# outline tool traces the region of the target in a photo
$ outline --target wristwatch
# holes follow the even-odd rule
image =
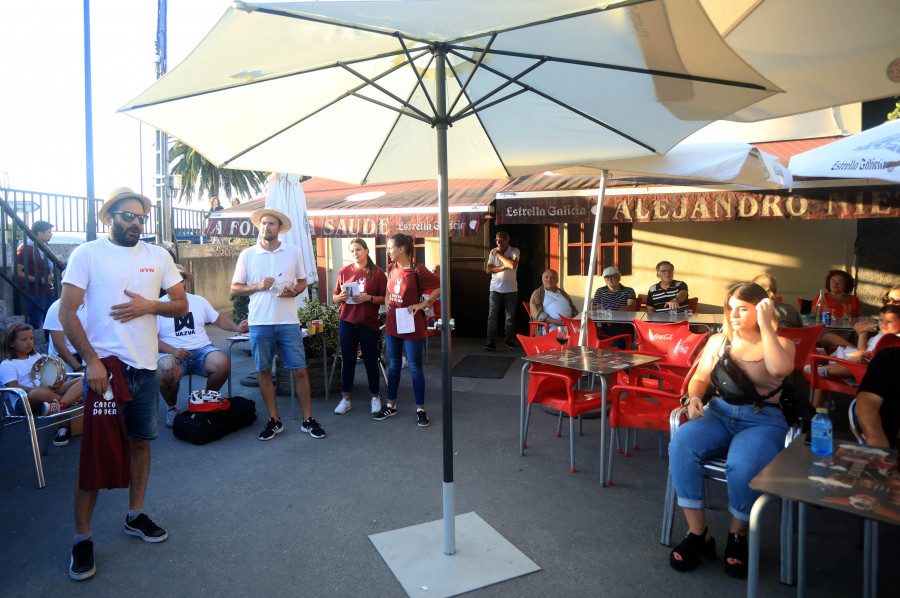
[[[369,302],[374,303],[374,297],[371,295],[369,295]]]

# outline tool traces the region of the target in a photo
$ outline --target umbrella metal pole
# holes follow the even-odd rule
[[[97,234],[96,205],[95,199],[94,176],[93,138],[92,115],[92,86],[90,42],[90,0],[84,0],[83,8],[84,52],[85,138],[86,172],[86,192],[87,196],[86,217],[86,241],[96,240]]]
[[[598,192],[598,201],[596,210],[589,266],[584,297],[584,302],[581,323],[581,329],[579,337],[579,346],[585,346],[587,337],[586,327],[589,317],[589,309],[592,296],[591,293],[594,275],[594,270],[597,258],[598,245],[602,216],[602,209],[605,196],[606,183],[608,175],[608,171],[602,169],[600,184]]]
[[[451,297],[449,281],[449,266],[450,262],[449,239],[448,178],[447,140],[445,52],[439,49],[436,53],[436,90],[435,95],[438,180],[440,256],[441,309],[442,390],[443,472],[443,500],[444,554],[455,555],[455,513],[453,475],[452,385],[451,354]]]

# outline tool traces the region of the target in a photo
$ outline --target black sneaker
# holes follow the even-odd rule
[[[496,350],[496,346],[494,342],[492,341],[488,341],[483,347],[484,350],[489,351],[494,351]]]
[[[511,338],[507,338],[505,341],[505,345],[510,348],[514,348],[514,349],[519,347],[519,344],[515,339]]]
[[[425,411],[423,410],[417,410],[417,425],[420,427],[426,427],[430,426],[430,421]]]
[[[271,417],[266,424],[263,431],[259,435],[259,440],[264,441],[271,440],[277,434],[283,431],[284,427],[282,422],[280,420],[276,421]]]
[[[167,532],[158,526],[145,514],[141,513],[130,522],[129,522],[126,516],[125,529],[125,534],[141,537],[144,541],[154,543],[165,541],[168,537]]]
[[[373,415],[373,420],[380,421],[393,416],[397,414],[397,410],[385,404],[378,412]]]
[[[65,446],[69,444],[70,438],[70,431],[68,427],[63,427],[58,429],[53,441],[53,445],[59,447]]]
[[[87,579],[93,576],[96,572],[96,567],[93,554],[93,545],[92,540],[88,539],[77,543],[73,546],[70,559],[70,565],[68,573],[69,577],[74,580],[79,581]]]
[[[310,417],[309,419],[302,422],[301,426],[301,430],[310,434],[313,438],[320,439],[326,437],[326,433],[325,432],[314,418]]]

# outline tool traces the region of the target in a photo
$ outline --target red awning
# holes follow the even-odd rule
[[[783,165],[787,166],[791,157],[797,154],[814,149],[843,138],[839,136],[770,142],[755,143],[751,144],[761,150],[778,157],[780,161]]]
[[[439,235],[437,189],[435,180],[363,185],[359,186],[315,177],[302,183],[314,237],[352,238],[358,236],[386,236],[400,231],[417,237],[432,237]],[[508,181],[502,180],[449,180],[450,236],[472,236],[479,233],[490,210],[496,194]],[[249,214],[266,204],[264,197],[215,213],[210,217],[205,234],[209,236],[242,237],[256,237],[259,231],[249,222]]]

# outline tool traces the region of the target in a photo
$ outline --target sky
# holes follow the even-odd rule
[[[0,11],[0,54],[3,58],[3,89],[0,93],[0,185],[22,190],[86,196],[83,3],[77,0],[44,0],[5,3]],[[127,186],[155,200],[154,129],[116,111],[155,82],[157,0],[91,0],[91,53],[95,197],[105,198],[113,188]],[[170,70],[186,57],[231,5],[230,0],[168,0],[168,66]]]

